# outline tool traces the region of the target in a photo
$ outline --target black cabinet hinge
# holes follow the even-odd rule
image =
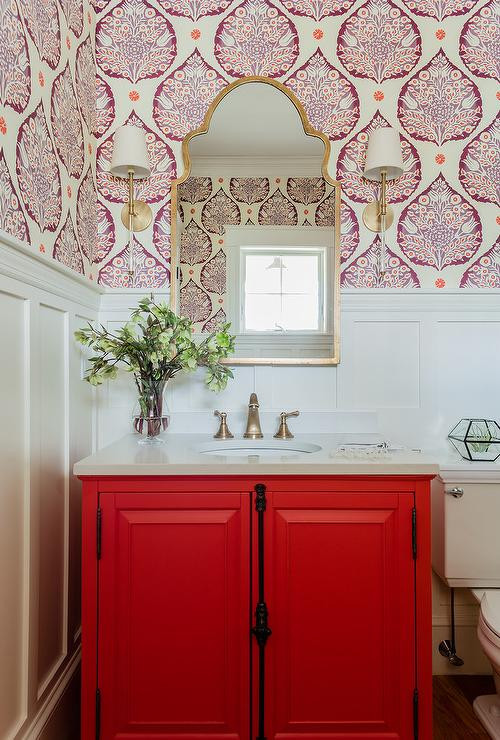
[[[95,733],[96,740],[100,739],[101,712],[101,693],[99,688],[96,689],[95,718],[95,725],[96,735]]]
[[[418,740],[419,728],[419,696],[418,689],[415,688],[413,694],[413,730],[414,740]]]
[[[102,531],[102,510],[99,506],[97,510],[96,523],[96,552],[98,561],[101,557],[101,553]]]
[[[417,559],[417,512],[415,506],[412,510],[412,551],[413,559]]]

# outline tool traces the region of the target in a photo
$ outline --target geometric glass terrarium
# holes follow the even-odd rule
[[[448,436],[454,446],[463,458],[470,461],[495,461],[500,455],[500,427],[496,421],[485,419],[462,419],[451,431]]]

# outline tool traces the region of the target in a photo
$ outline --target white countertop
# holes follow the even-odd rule
[[[337,452],[338,444],[359,440],[360,435],[318,434],[297,434],[293,440],[280,441],[266,436],[267,441],[283,446],[283,456],[268,457],[256,455],[205,455],[199,450],[208,444],[217,442],[207,435],[175,434],[169,433],[164,436],[164,444],[151,446],[138,444],[139,435],[131,434],[75,464],[74,473],[78,476],[132,476],[223,475],[426,475],[434,476],[439,473],[439,463],[436,455],[407,450],[391,451],[362,457],[357,452],[352,458]],[[312,453],[295,454],[290,450],[297,444],[318,444],[322,450]],[[236,440],[222,440],[218,442],[221,447]],[[245,445],[247,440],[235,437]],[[376,435],[370,435],[375,442]]]

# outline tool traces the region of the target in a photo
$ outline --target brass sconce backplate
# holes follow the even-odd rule
[[[365,227],[374,232],[382,232],[380,210],[380,203],[377,201],[373,201],[366,206],[363,212],[362,217]],[[394,218],[394,210],[389,206],[387,206],[387,211],[385,219],[385,228],[387,229],[392,225]]]
[[[132,232],[139,232],[145,230],[151,224],[153,215],[151,208],[146,202],[139,200],[134,200],[134,213],[132,219]],[[129,206],[127,202],[123,207],[121,213],[121,218],[122,222],[127,229],[129,228]]]

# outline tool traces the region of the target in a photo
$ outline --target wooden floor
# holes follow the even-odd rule
[[[491,676],[433,676],[433,740],[490,740],[488,735],[477,719],[471,704],[478,695],[495,693],[495,687]],[[63,733],[51,727],[51,733],[40,735],[40,740],[49,740],[49,738],[58,738],[58,740],[76,740],[80,737],[78,729],[79,721],[79,712],[75,711],[71,722],[67,722],[67,727],[72,726]],[[78,703],[79,689],[79,671],[75,682],[76,692],[75,707]]]
[[[489,736],[479,722],[472,708],[473,701],[479,695],[495,693],[495,687],[491,676],[433,676],[433,710],[434,740],[489,740]]]

